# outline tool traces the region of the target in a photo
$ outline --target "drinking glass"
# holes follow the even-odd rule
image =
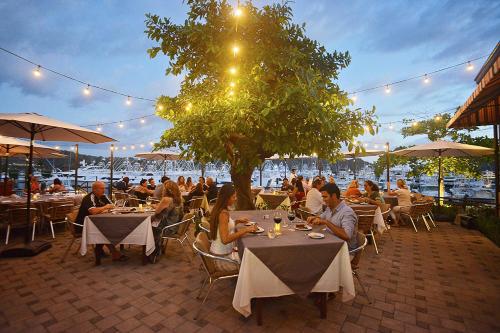
[[[146,200],[146,205],[148,208],[151,207],[151,203],[152,203],[151,197],[147,197]]]
[[[289,211],[287,216],[289,221],[292,222],[294,221],[295,217],[296,217],[294,212],[293,211]]]
[[[280,212],[275,212],[273,218],[275,225],[275,232],[277,236],[281,235],[281,226],[282,216]]]
[[[268,230],[268,238],[273,239],[276,237],[275,230],[274,232],[274,227],[270,227]]]

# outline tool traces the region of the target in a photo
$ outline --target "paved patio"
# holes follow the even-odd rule
[[[0,259],[0,332],[88,332],[92,331],[119,332],[195,332],[243,332],[262,331],[285,332],[341,331],[348,332],[499,332],[498,311],[500,307],[500,249],[477,231],[470,231],[445,223],[439,223],[439,227],[431,233],[421,231],[417,234],[409,228],[393,229],[394,242],[385,234],[380,242],[381,254],[377,256],[370,245],[362,260],[361,275],[374,304],[369,304],[364,296],[359,294],[353,302],[341,303],[339,297],[328,302],[328,319],[321,320],[312,300],[289,296],[267,302],[264,307],[264,327],[258,327],[253,317],[245,319],[234,310],[231,305],[235,281],[222,281],[213,291],[199,320],[194,322],[193,317],[199,302],[195,299],[202,275],[197,262],[189,264],[176,244],[169,244],[166,257],[154,265],[141,266],[139,249],[130,248],[131,261],[123,263],[113,263],[107,258],[100,267],[94,267],[92,254],[82,258],[69,254],[66,263],[60,264],[59,259],[70,237],[60,232],[51,249],[34,258]]]

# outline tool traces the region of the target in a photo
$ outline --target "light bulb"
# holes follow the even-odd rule
[[[131,148],[133,151],[135,149],[135,145],[131,145],[130,149]]]
[[[85,95],[89,96],[90,94],[90,87],[88,84],[87,87],[85,87],[83,91],[84,95]]]
[[[388,95],[391,91],[391,89],[390,85],[386,85],[385,90],[385,91]]]
[[[140,121],[143,125],[146,121],[144,118],[141,118]]]
[[[70,150],[74,151],[75,147],[73,145],[72,147],[71,145]]]
[[[369,144],[365,143],[363,145],[365,148],[369,146],[367,145]]]
[[[150,142],[150,145],[153,146],[154,144],[154,142]]]
[[[97,126],[96,131],[101,132],[102,131],[102,127],[101,126]]]
[[[229,70],[230,74],[235,75],[237,73],[237,69],[235,67],[231,67]]]
[[[132,102],[131,99],[130,95],[129,97],[128,95],[126,102],[127,105],[130,106]]]
[[[59,150],[61,148],[58,146],[53,147],[57,150]]]
[[[163,105],[162,104],[158,104],[157,107],[158,110],[161,111],[163,110]]]
[[[144,144],[140,144],[140,148],[144,148]]]
[[[41,75],[41,67],[39,64],[33,71],[33,75],[36,77],[41,77],[42,73]]]
[[[414,127],[418,126],[418,122],[414,121],[413,124]]]
[[[237,7],[238,8],[235,8],[233,13],[235,17],[236,16],[237,17],[241,17],[243,13],[241,9]]]
[[[190,111],[192,108],[192,104],[190,101],[186,106],[186,108],[185,106],[186,111]]]
[[[122,150],[126,150],[127,148],[128,147],[124,146],[123,145]]]
[[[124,126],[124,125],[121,121],[118,125],[119,128],[123,128]]]
[[[229,84],[231,88],[234,88],[236,84],[234,83],[236,82],[230,82],[230,84]]]
[[[229,96],[234,96],[234,91],[232,90],[229,91]]]
[[[474,68],[473,64],[469,61],[467,64],[467,68],[466,66],[467,71],[472,71]]]
[[[430,79],[427,74],[425,74],[423,82],[426,84],[430,83]]]
[[[351,96],[351,98],[352,102],[356,102],[357,101],[357,97],[358,96],[355,95]]]
[[[236,54],[238,54],[240,50],[240,48],[236,45],[235,44],[232,48],[233,55],[236,56]]]

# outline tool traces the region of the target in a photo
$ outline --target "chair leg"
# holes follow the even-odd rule
[[[433,227],[437,228],[437,225],[436,225],[431,213],[429,213],[431,212],[427,213],[427,215],[433,226]]]
[[[9,240],[10,232],[10,227],[11,227],[9,223],[7,227],[6,239],[5,244],[7,245]]]
[[[412,217],[410,215],[410,220],[414,228],[415,232],[418,232],[416,226]]]
[[[215,281],[210,281],[207,292],[201,304],[200,305],[198,310],[194,318],[194,320],[197,320],[205,302],[207,299],[210,293],[212,287]]]
[[[33,223],[32,237],[32,241],[34,241],[36,228],[36,223]]]
[[[200,298],[202,294],[203,289],[204,290],[206,284],[209,279],[208,275],[203,281],[201,286],[200,289],[199,293],[197,297],[197,299],[201,299]]]
[[[75,240],[75,237],[73,237],[70,243],[65,251],[65,252],[60,262],[63,263],[65,260],[69,251],[70,251],[71,247],[73,244]]]
[[[52,238],[55,239],[55,236],[54,229],[52,221],[48,222],[50,223],[50,227],[52,235]]]
[[[387,223],[384,221],[385,227],[386,227],[386,231],[388,232],[391,239],[393,242],[393,238],[391,230]]]
[[[375,249],[377,256],[379,253],[378,248],[376,242],[375,236],[372,229],[371,231],[370,229],[371,238],[372,238]]]
[[[370,304],[372,304],[372,302],[369,297],[359,277],[359,274],[355,271],[353,271],[353,274],[356,278],[357,279],[360,286],[365,296],[369,303]]]
[[[430,231],[430,227],[426,220],[425,215],[423,215],[421,216],[425,226],[428,231]]]

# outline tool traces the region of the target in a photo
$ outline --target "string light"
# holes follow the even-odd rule
[[[426,84],[430,83],[430,80],[427,74],[425,74],[423,82]]]
[[[41,77],[41,67],[39,64],[33,71],[33,75],[38,78],[39,77]]]
[[[230,82],[230,84],[229,84],[231,88],[233,88],[237,85],[236,84],[235,82]]]
[[[74,148],[76,147],[72,146],[71,145],[70,150],[74,151],[76,149]]]
[[[466,70],[468,71],[472,71],[474,68],[473,63],[472,65],[471,61],[468,61],[467,64]]]
[[[59,150],[61,148],[59,146],[55,146],[54,149]]]
[[[118,125],[119,128],[123,128],[124,126],[123,122],[120,122]]]
[[[390,125],[389,123],[389,128],[391,131],[394,127],[392,123]]]
[[[436,121],[440,121],[441,120],[441,116],[436,116],[435,119]]]
[[[235,67],[231,67],[229,70],[229,72],[231,75],[235,75],[237,73],[237,69]]]
[[[391,92],[391,88],[390,85],[386,85],[385,88],[385,93],[389,94]]]
[[[140,120],[141,124],[144,124],[146,122],[145,118],[141,118]]]
[[[234,96],[234,94],[235,94],[233,90],[230,90],[228,94],[230,95],[228,96]]]
[[[148,143],[152,146],[154,145],[154,142],[150,141],[152,142]]]
[[[158,104],[157,107],[158,110],[161,111],[162,111],[164,107],[163,106],[162,104]]]
[[[132,104],[131,97],[129,96],[127,96],[126,105],[130,106]]]
[[[144,148],[145,145],[144,144],[140,144],[140,148]]]
[[[85,95],[89,96],[91,92],[90,91],[90,87],[88,84],[87,87],[85,87],[83,91],[84,95]]]
[[[192,108],[192,103],[190,102],[186,105],[185,109],[186,111],[190,111]]]
[[[131,145],[130,149],[133,150],[135,149],[135,145]]]
[[[122,150],[127,150],[127,148],[128,147],[124,146],[123,145]]]

